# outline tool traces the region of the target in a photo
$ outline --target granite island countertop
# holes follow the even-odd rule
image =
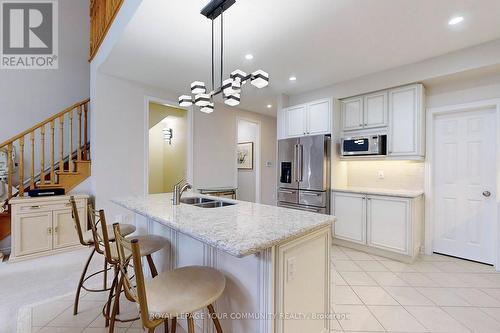
[[[146,195],[144,196],[111,199],[113,203],[189,236],[237,257],[242,257],[256,253],[279,244],[307,234],[329,225],[335,221],[334,216],[321,214],[241,201],[226,199],[221,200],[236,203],[235,205],[215,208],[202,208],[186,204],[172,205],[172,193]],[[218,200],[222,199],[193,193],[185,193],[183,197],[207,197]]]

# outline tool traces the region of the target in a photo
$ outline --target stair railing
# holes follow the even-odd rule
[[[15,170],[14,166],[18,166],[18,178],[17,183],[19,196],[24,196],[25,188],[24,184],[29,178],[29,189],[35,189],[37,185],[35,172],[36,166],[39,162],[39,184],[57,185],[58,181],[56,177],[56,163],[60,173],[74,171],[73,160],[90,161],[90,147],[88,139],[89,105],[90,100],[86,99],[69,107],[8,140],[0,143],[0,150],[7,150],[7,173],[6,177],[7,189],[7,201],[13,197],[14,178]],[[27,137],[30,154],[29,162],[30,177],[25,179],[25,154]],[[74,121],[75,114],[77,118],[76,127],[77,152],[74,158]],[[59,152],[58,161],[55,160],[55,152],[56,138],[59,142]],[[49,161],[48,166],[46,162],[47,130],[49,135],[48,147],[50,151],[48,155]],[[65,171],[65,158],[68,158],[68,169]],[[39,151],[39,161],[35,161],[36,151]],[[56,136],[56,122],[58,125],[59,137]],[[67,127],[68,136],[65,138],[64,128]],[[18,149],[15,155],[15,147]],[[39,136],[37,142],[37,132]]]

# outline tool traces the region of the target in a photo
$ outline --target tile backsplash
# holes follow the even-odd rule
[[[354,187],[368,187],[394,189],[421,190],[424,188],[424,163],[412,161],[349,161],[347,167],[347,185]]]

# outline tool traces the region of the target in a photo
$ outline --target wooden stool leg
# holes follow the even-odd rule
[[[172,321],[172,329],[171,333],[176,333],[177,323],[177,318],[173,318]]]
[[[164,322],[164,331],[165,333],[169,333],[169,323],[168,325],[169,319],[166,319]]]
[[[73,314],[77,316],[78,310],[78,306],[80,294],[87,271],[92,258],[95,252],[95,248],[93,248],[91,253],[88,258],[81,275],[77,289],[75,297]]]
[[[188,326],[188,333],[195,333],[194,321],[193,318],[192,314],[188,314],[187,320]]]
[[[222,327],[221,326],[216,313],[215,312],[212,304],[211,304],[207,307],[211,316],[213,321],[216,328],[217,333],[223,333]]]
[[[153,260],[151,256],[152,255],[148,255],[146,256],[147,260],[152,276],[152,277],[156,277],[158,274],[158,273]]]

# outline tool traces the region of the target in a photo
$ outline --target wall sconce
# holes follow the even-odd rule
[[[173,134],[173,130],[170,128],[164,128],[163,131],[164,141],[168,142],[171,146],[172,142]]]

